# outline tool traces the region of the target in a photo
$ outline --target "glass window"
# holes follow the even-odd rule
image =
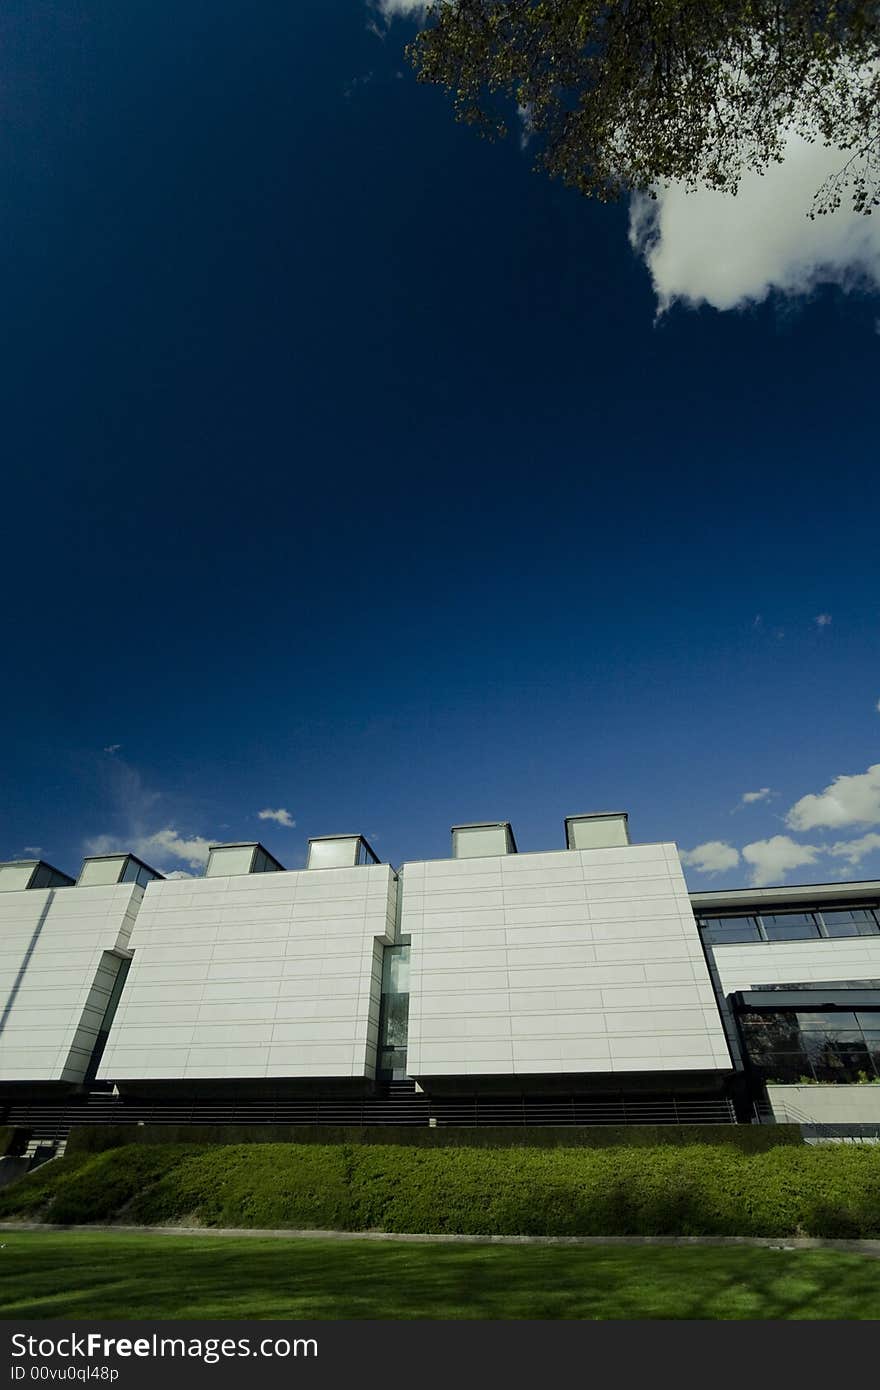
[[[856,908],[827,911],[822,911],[821,916],[827,935],[833,937],[867,935],[876,934],[879,928],[873,910],[864,908]]]
[[[777,914],[767,914],[761,913],[761,919],[765,927],[772,925],[796,925],[809,926],[814,925],[814,914],[807,912],[786,912]]]
[[[273,872],[278,870],[278,863],[265,851],[259,848],[256,852],[252,873],[258,873]]]
[[[395,1080],[406,1079],[407,1054],[405,1049],[399,1048],[384,1047],[379,1050],[378,1069],[380,1077],[387,1080]]]
[[[378,1062],[379,1076],[389,1079],[406,1077],[406,1049],[408,1037],[409,985],[409,969],[410,949],[409,944],[385,948],[383,955],[380,1017],[379,1022],[379,1057]]]
[[[791,1084],[813,1079],[813,1072],[808,1057],[801,1052],[771,1054],[757,1063],[757,1069],[765,1081],[772,1083]]]
[[[856,1013],[844,1010],[822,1011],[798,1012],[796,1016],[798,1024],[802,1031],[826,1030],[830,1032],[835,1032],[839,1030],[857,1030]]]
[[[872,1063],[867,1050],[853,1050],[844,1051],[827,1050],[820,1059],[813,1060],[812,1071],[817,1081],[834,1084],[847,1083],[855,1083],[874,1074]]]
[[[819,936],[819,931],[813,913],[787,913],[785,914],[762,915],[761,920],[767,939],[772,941],[796,940]]]
[[[398,946],[388,947],[384,950],[383,965],[382,993],[406,993],[409,989],[409,970],[410,946]]]
[[[703,924],[704,939],[707,943],[720,945],[752,942],[761,940],[756,918],[749,916],[742,917],[723,917],[706,919]]]
[[[383,1021],[380,1039],[382,1046],[406,1047],[408,1034],[408,1016],[409,996],[400,994],[386,995],[383,1004]]]
[[[804,1077],[825,1083],[856,1083],[874,1079],[880,1072],[880,1029],[864,1028],[864,1023],[873,1024],[880,1018],[880,1011],[824,1010],[812,1011],[746,1011],[739,1018],[747,1054],[751,1063],[766,1080],[796,1082]]]

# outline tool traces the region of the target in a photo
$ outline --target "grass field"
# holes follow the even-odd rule
[[[276,1239],[8,1231],[0,1233],[0,1317],[132,1318],[583,1319],[867,1319],[880,1317],[880,1260],[839,1251],[786,1251],[755,1247],[572,1247],[427,1244],[309,1239]]]

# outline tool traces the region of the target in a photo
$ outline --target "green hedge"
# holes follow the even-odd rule
[[[469,1148],[593,1148],[709,1144],[730,1145],[745,1153],[761,1152],[785,1144],[803,1143],[799,1125],[713,1125],[477,1127],[343,1127],[292,1125],[131,1125],[77,1126],[70,1131],[67,1152],[96,1152],[128,1144],[239,1144],[262,1143],[389,1145],[430,1148],[464,1147]]]
[[[257,1145],[215,1146],[142,1144],[96,1153],[80,1152],[43,1167],[0,1194],[0,1219],[77,1223],[173,1224],[262,1228],[369,1230],[400,1232],[559,1235],[804,1235],[846,1237],[880,1236],[880,1146],[783,1146],[749,1156],[727,1146],[506,1149],[447,1148],[434,1150],[385,1145]]]

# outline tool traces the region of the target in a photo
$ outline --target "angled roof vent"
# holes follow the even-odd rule
[[[165,877],[132,853],[120,853],[115,855],[93,856],[85,858],[77,882],[78,887],[108,886],[125,883],[135,883],[143,887],[153,880]]]
[[[628,825],[628,816],[626,812],[604,812],[565,817],[566,844],[568,849],[582,850],[626,846],[630,844]]]
[[[210,846],[207,866],[205,872],[205,877],[233,876],[269,872],[284,871],[284,866],[258,842],[238,842]]]
[[[516,853],[517,848],[510,822],[487,822],[452,826],[453,857],[457,859],[494,856]]]
[[[0,863],[0,891],[12,891],[28,889],[55,888],[74,885],[75,879],[41,860],[26,860]]]
[[[376,864],[380,861],[363,835],[333,835],[311,838],[308,843],[307,869],[317,869]]]

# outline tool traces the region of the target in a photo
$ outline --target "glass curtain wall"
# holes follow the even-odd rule
[[[778,1011],[746,1011],[738,1017],[750,1063],[765,1082],[787,1084],[820,1082],[827,1083],[880,1083],[880,1010],[826,1010],[802,1011],[785,1009]]]
[[[381,1080],[406,1079],[409,994],[409,971],[410,949],[409,944],[384,948],[379,1031],[378,1075]]]
[[[700,918],[700,925],[705,942],[710,945],[720,945],[876,935],[880,930],[880,911],[872,907],[858,907],[823,911],[793,912]]]

